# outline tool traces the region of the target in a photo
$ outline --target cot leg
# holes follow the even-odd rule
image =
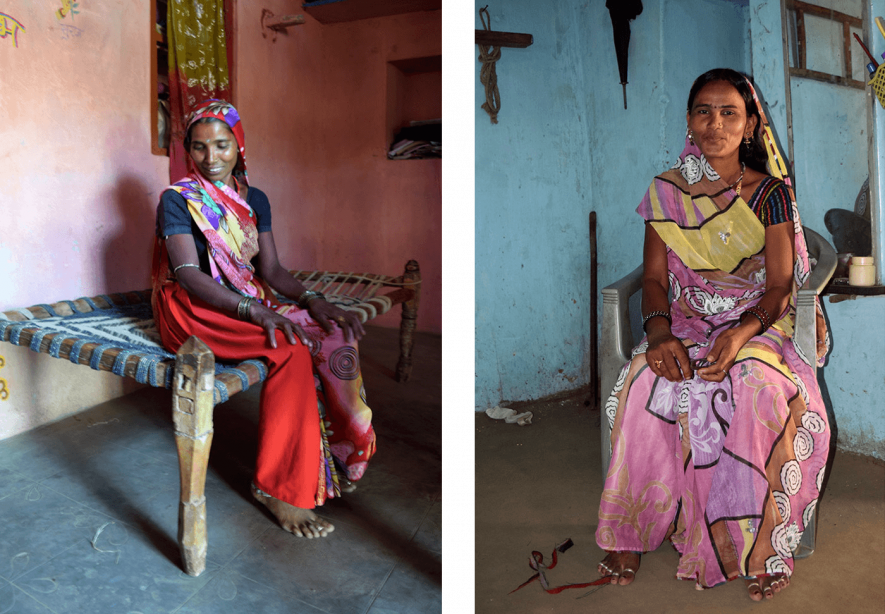
[[[410,259],[406,265],[403,277],[404,287],[413,290],[414,294],[412,299],[402,304],[402,316],[400,330],[400,347],[401,351],[396,370],[396,381],[405,383],[410,378],[412,363],[412,351],[414,343],[414,337],[420,292],[420,283],[421,277],[418,262]]]
[[[214,408],[214,356],[209,347],[193,335],[177,352],[173,391],[173,419],[180,466],[180,496],[178,541],[185,571],[188,575],[198,576],[205,570],[207,546],[206,504],[204,492],[208,461],[213,433],[212,417]]]

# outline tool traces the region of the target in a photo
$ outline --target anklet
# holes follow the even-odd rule
[[[266,498],[273,498],[272,496],[266,493],[259,488],[252,481],[252,487],[255,491],[257,493],[262,496]]]

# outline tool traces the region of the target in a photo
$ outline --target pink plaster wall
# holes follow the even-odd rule
[[[61,2],[12,2],[0,8],[23,25],[15,47],[11,36],[0,40],[0,167],[3,173],[0,200],[0,310],[115,291],[148,288],[155,204],[168,178],[168,159],[150,154],[149,47],[149,0],[79,1],[79,13],[59,21],[54,14]],[[125,394],[139,387],[134,381],[91,370],[7,344],[0,344],[0,353],[7,361],[0,375],[8,381],[9,398],[0,404],[0,439]]]
[[[0,309],[149,286],[149,260],[156,202],[168,179],[168,158],[150,154],[148,0],[113,0],[100,3],[79,2],[80,13],[59,22],[51,4],[22,3],[3,10],[24,25],[15,48],[10,37],[0,40],[3,86],[0,90],[0,135],[4,182],[0,197],[4,221],[0,245]],[[441,12],[417,13],[325,26],[306,16],[307,23],[278,36],[275,43],[261,36],[260,13],[263,6],[281,15],[293,11],[290,0],[270,0],[263,5],[238,1],[237,98],[246,129],[248,161],[252,183],[268,192],[275,214],[275,234],[282,261],[292,268],[367,271],[399,275],[407,259],[418,259],[424,278],[418,328],[441,332],[441,161],[387,161],[387,61],[441,54]],[[388,314],[374,323],[398,326],[398,314]],[[75,26],[81,32],[64,31],[62,24]]]
[[[237,3],[237,103],[245,127],[250,181],[268,193],[274,213],[274,232],[282,263],[291,268],[361,271],[400,275],[407,260],[418,259],[423,275],[421,302],[417,324],[419,330],[441,333],[441,160],[393,161],[386,160],[388,108],[387,61],[441,55],[441,11],[423,12],[324,26],[305,14],[306,23],[278,36],[276,42],[263,38],[259,27],[262,7],[278,15],[302,11],[289,0],[268,0],[260,4],[242,1]],[[387,326],[399,326],[399,307],[372,322]],[[440,87],[423,105],[430,108],[435,97],[437,118],[441,116]],[[420,113],[434,112],[423,107]]]
[[[54,13],[61,3],[23,2],[0,8],[23,25],[15,47],[11,36],[0,38],[0,166],[0,311],[39,303],[148,287],[156,202],[168,182],[168,159],[150,153],[150,3],[146,0],[80,0],[78,13],[59,22]],[[260,10],[265,7],[280,15],[299,9],[291,2],[272,0],[262,3],[238,1],[238,101],[246,128],[250,174],[254,184],[266,190],[274,207],[277,243],[284,263],[294,268],[323,268],[398,274],[410,257],[419,260],[425,278],[418,324],[420,330],[440,332],[440,161],[392,162],[386,160],[386,61],[441,53],[440,12],[378,19],[327,27],[312,20],[273,41],[261,37]],[[0,353],[7,361],[0,375],[9,382],[10,398],[0,404],[0,439],[124,394],[138,384],[2,343]],[[399,310],[374,322],[397,327]]]
[[[79,2],[80,13],[59,21],[53,13],[61,3],[13,3],[2,10],[17,19],[27,30],[19,33],[17,49],[10,38],[0,39],[0,133],[3,186],[0,192],[3,225],[0,237],[0,309],[149,286],[149,263],[155,205],[167,178],[168,160],[150,153],[149,66],[149,1],[114,0],[99,3]],[[78,32],[62,25],[78,27]]]

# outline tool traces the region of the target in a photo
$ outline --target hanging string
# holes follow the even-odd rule
[[[498,124],[497,117],[500,107],[500,95],[498,90],[495,63],[501,58],[501,47],[494,48],[490,45],[479,45],[480,52],[479,59],[482,63],[480,74],[480,81],[485,86],[486,102],[481,106],[490,116],[491,123]],[[486,6],[480,9],[479,13],[484,29],[490,32],[490,18]]]

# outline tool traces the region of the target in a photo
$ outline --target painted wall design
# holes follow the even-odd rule
[[[57,19],[61,20],[70,15],[72,21],[73,19],[73,15],[79,13],[78,6],[79,8],[79,3],[72,0],[61,0],[62,7],[55,11]]]
[[[57,20],[62,21],[69,17],[71,22],[75,21],[73,15],[79,14],[79,3],[72,0],[61,0],[62,6],[54,12]],[[70,23],[59,23],[59,33],[62,39],[67,40],[78,38],[82,35],[84,30]]]
[[[0,13],[0,38],[12,37],[13,46],[17,48],[18,46],[18,35],[19,31],[23,33],[26,31],[23,25],[16,19],[4,13]]]

